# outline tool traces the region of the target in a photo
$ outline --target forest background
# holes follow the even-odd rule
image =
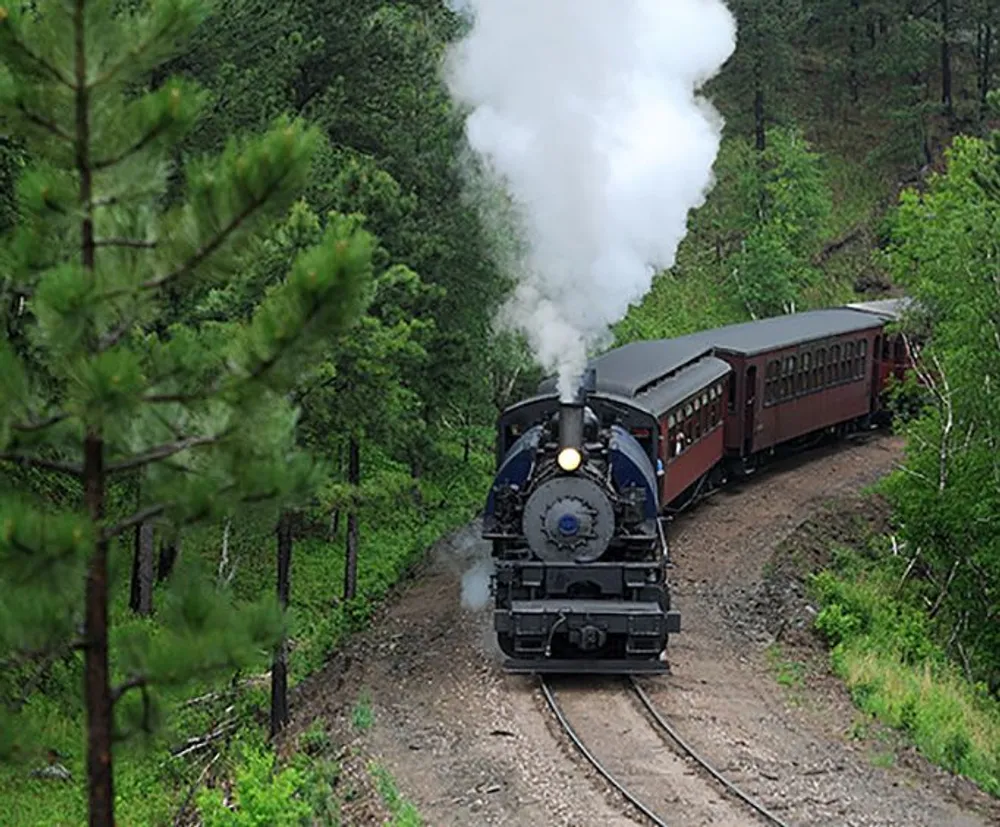
[[[932,387],[927,407],[904,427],[908,441],[906,466],[882,487],[893,505],[897,530],[891,552],[878,543],[816,581],[835,666],[874,712],[911,735],[934,759],[1000,793],[995,701],[1000,685],[1000,451],[1000,408],[994,398],[1000,360],[1000,273],[997,269],[1000,147],[992,138],[1000,4],[991,0],[729,0],[741,32],[735,56],[706,90],[727,121],[708,204],[693,214],[676,263],[616,328],[617,344],[899,291],[920,299],[935,333],[921,360]],[[321,666],[347,634],[365,625],[378,601],[436,539],[470,519],[482,504],[493,463],[493,423],[498,410],[532,389],[540,374],[518,338],[494,329],[493,318],[513,285],[491,262],[495,238],[466,187],[462,121],[440,80],[440,61],[464,23],[439,0],[232,1],[202,22],[168,63],[149,70],[143,84],[154,89],[172,76],[191,78],[208,91],[207,113],[170,152],[176,161],[223,150],[230,136],[262,132],[282,114],[304,118],[322,134],[303,193],[243,253],[224,281],[169,293],[162,312],[137,337],[249,320],[300,255],[348,215],[374,235],[371,291],[362,318],[330,343],[294,383],[297,444],[325,461],[326,474],[292,513],[271,503],[181,527],[161,519],[140,520],[111,545],[112,664],[123,659],[114,647],[141,633],[156,641],[170,599],[197,575],[205,598],[246,605],[275,592],[277,538],[294,539],[286,661],[293,686]],[[293,813],[291,794],[311,777],[314,813],[331,792],[307,772],[271,778],[265,730],[270,652],[261,649],[228,672],[158,689],[163,721],[155,730],[115,745],[116,812],[122,823],[169,823],[181,812],[225,821],[212,798],[188,796],[203,767],[224,745],[224,772],[265,788],[268,804]],[[18,736],[5,735],[0,782],[8,824],[81,823],[87,808],[81,655],[70,647],[38,654],[2,638],[0,695]],[[0,122],[0,233],[11,233],[25,218],[15,189],[34,161],[26,145]],[[45,470],[1,462],[4,492],[32,492],[57,510],[78,508],[80,490]],[[142,468],[111,485],[108,511],[127,516],[144,495]],[[15,347],[24,321],[17,287],[0,272],[5,332]],[[73,773],[69,784],[29,775],[47,755]],[[939,678],[933,698],[909,679],[923,670]],[[903,582],[890,601],[880,584]]]

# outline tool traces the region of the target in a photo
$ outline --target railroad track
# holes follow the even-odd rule
[[[643,716],[658,733],[666,734],[682,753],[691,759],[720,785],[725,793],[739,800],[758,816],[776,827],[790,827],[756,799],[741,790],[727,779],[685,741],[676,730],[659,712],[635,678],[629,677],[626,686],[639,701],[647,714]],[[671,823],[659,815],[652,809],[598,758],[579,735],[567,717],[548,681],[539,675],[541,689],[546,701],[562,729],[576,748],[605,780],[652,823],[658,827],[671,827]]]

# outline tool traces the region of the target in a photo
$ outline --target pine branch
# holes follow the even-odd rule
[[[80,465],[10,452],[0,452],[0,460],[11,462],[25,468],[38,468],[62,473],[80,478],[83,470]]]
[[[223,388],[225,379],[232,378],[232,374],[227,374],[207,389],[191,393],[161,394],[149,394],[142,397],[142,401],[149,403],[178,403],[185,404],[206,399],[220,392]],[[292,343],[288,342],[269,358],[262,361],[254,367],[247,378],[247,382],[253,382],[264,376],[282,357]],[[335,377],[324,381],[297,396],[293,393],[291,398],[292,404],[299,404],[309,393],[327,386],[336,381],[340,377]],[[321,310],[320,304],[315,304],[302,320],[299,327],[300,335],[319,314]]]
[[[293,344],[294,340],[286,343],[275,352],[271,357],[260,362],[250,373],[248,381],[253,382],[264,376],[274,365],[278,363],[285,353]],[[319,315],[322,308],[321,304],[314,302],[312,306],[301,320],[298,329],[297,339],[302,336],[314,319]]]
[[[112,247],[125,248],[148,249],[154,249],[158,246],[156,241],[152,241],[124,238],[108,238],[104,239],[95,239],[94,244],[95,247]]]
[[[277,179],[261,196],[253,200],[239,213],[214,237],[202,246],[186,261],[169,273],[144,281],[139,285],[139,289],[148,290],[158,289],[189,274],[213,254],[220,249],[230,236],[234,233],[259,209],[266,203],[273,193],[277,192],[283,179]],[[120,288],[103,294],[101,298],[106,300],[130,293],[134,290],[127,288]]]
[[[100,75],[87,85],[87,89],[91,90],[112,81],[124,69],[133,65],[140,64],[150,49],[170,35],[171,24],[177,21],[168,17],[166,23],[148,36],[146,39],[128,51],[120,60],[109,67]]]
[[[93,209],[116,206],[138,200],[152,198],[158,198],[161,194],[158,188],[151,188],[148,190],[134,190],[123,194],[102,196],[92,198],[89,202],[90,209]]]
[[[115,156],[95,161],[92,165],[92,169],[96,171],[101,171],[116,165],[142,150],[166,131],[171,124],[168,122],[159,124],[148,132],[136,142]]]
[[[44,419],[22,423],[12,423],[10,427],[13,430],[21,432],[37,432],[65,420],[69,415],[60,413],[48,417]]]
[[[108,528],[102,530],[101,535],[103,540],[110,540],[127,531],[137,525],[149,519],[156,517],[165,512],[169,504],[165,503],[161,503],[146,507],[136,512]]]
[[[22,41],[15,37],[11,37],[8,41],[8,45],[12,46],[15,50],[19,52],[58,83],[71,91],[76,91],[76,87],[72,80],[63,75],[58,68],[47,61],[40,55],[34,52]]]
[[[175,503],[171,502],[164,502],[149,506],[136,512],[102,531],[100,536],[104,540],[110,540],[129,530],[144,521],[158,516],[166,512]],[[244,504],[253,504],[270,500],[278,496],[278,490],[272,490],[250,495],[240,498],[239,503]],[[208,509],[203,510],[190,516],[180,524],[185,526],[197,523],[209,514]],[[216,492],[216,496],[221,498],[237,487],[233,483],[219,488]]]
[[[73,143],[74,138],[64,131],[56,124],[43,118],[27,109],[23,102],[18,101],[15,106],[26,120],[43,129],[66,143]]]
[[[217,392],[220,388],[219,384],[214,386],[208,390],[191,393],[159,394],[149,394],[140,398],[144,402],[158,404],[169,403],[180,403],[185,404],[205,399]]]
[[[253,200],[239,213],[211,240],[196,251],[193,256],[172,272],[146,281],[139,286],[143,289],[157,289],[190,273],[215,252],[259,209],[268,201],[272,194],[278,191],[282,180],[280,177],[257,198]]]
[[[116,703],[128,692],[134,689],[139,688],[144,689],[148,687],[148,679],[144,676],[133,676],[117,686],[112,690],[112,704]]]
[[[211,436],[193,437],[163,444],[128,459],[109,464],[106,468],[106,473],[111,474],[136,468],[167,458],[190,448],[213,444],[219,442],[232,432],[234,428],[230,427],[220,433]]]

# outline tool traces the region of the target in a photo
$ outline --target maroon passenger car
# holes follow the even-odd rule
[[[901,316],[903,299],[805,312],[737,324],[670,339],[634,342],[603,354],[592,361],[598,391],[625,397],[641,405],[658,419],[660,428],[658,454],[661,465],[661,504],[666,507],[723,483],[729,472],[750,473],[761,459],[783,446],[827,430],[839,433],[868,424],[882,406],[881,397],[889,374],[901,376],[910,366],[899,336],[886,337],[885,326]],[[541,391],[554,389],[554,378],[542,383]]]

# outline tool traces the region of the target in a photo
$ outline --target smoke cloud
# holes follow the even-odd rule
[[[434,558],[461,579],[461,604],[467,610],[478,612],[488,605],[490,597],[490,578],[494,571],[490,544],[481,537],[482,521],[478,518],[460,529],[436,546],[433,552]]]
[[[493,572],[492,560],[486,559],[478,562],[464,573],[462,578],[461,603],[463,607],[472,611],[480,611],[488,604],[490,596],[490,578]]]
[[[511,209],[499,211],[494,198],[486,218],[506,217],[504,231],[516,233],[519,243],[505,246],[501,264],[518,279],[515,294],[502,313],[502,321],[524,332],[544,368],[558,371],[563,398],[574,395],[590,349],[649,290],[655,271],[672,266],[678,246],[686,232],[688,211],[701,205],[713,183],[712,168],[719,147],[722,120],[698,92],[735,49],[736,23],[721,0],[450,0],[474,19],[469,33],[449,54],[446,75],[453,99],[471,109],[466,125],[467,137],[484,173],[507,192]]]

